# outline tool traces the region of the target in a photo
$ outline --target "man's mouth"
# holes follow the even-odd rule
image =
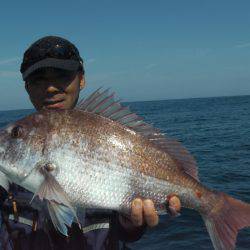
[[[60,98],[47,98],[49,99],[45,99],[44,103],[44,107],[47,109],[63,109],[64,107],[64,99]]]

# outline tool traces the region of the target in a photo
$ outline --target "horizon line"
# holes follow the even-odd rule
[[[162,99],[146,100],[130,101],[121,101],[124,103],[143,102],[147,102],[162,101],[167,101],[180,100],[197,99],[202,99],[217,98],[234,97],[239,97],[250,96],[250,94],[240,94],[238,95],[228,95],[214,96],[198,97],[190,97],[176,98]]]
[[[245,97],[250,96],[250,94],[244,94],[242,95],[228,95],[216,96],[198,97],[193,97],[175,98],[163,99],[145,100],[127,101],[121,101],[121,103],[128,103],[145,102],[149,102],[166,101],[182,100],[195,99],[202,99],[217,98],[234,97]],[[36,110],[33,108],[23,108],[19,109],[12,109],[0,110],[0,112],[16,111],[27,110]],[[79,98],[79,102],[80,101],[85,98]]]

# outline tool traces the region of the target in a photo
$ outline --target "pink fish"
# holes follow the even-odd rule
[[[147,124],[139,117],[127,108],[122,106],[106,91],[97,90],[88,98],[82,102],[76,110],[44,111],[30,115],[8,126],[0,132],[0,183],[7,188],[7,181],[14,182],[39,196],[47,205],[50,216],[56,228],[62,233],[67,235],[67,229],[66,225],[71,226],[73,220],[80,222],[77,211],[84,208],[107,209],[117,210],[122,213],[129,213],[131,202],[135,197],[149,198],[153,200],[159,212],[166,209],[166,201],[173,195],[177,195],[180,199],[183,207],[196,210],[200,213],[205,223],[215,249],[220,250],[229,250],[234,249],[238,230],[250,226],[250,205],[235,199],[223,193],[209,189],[200,183],[195,160],[181,144],[174,140],[164,136],[160,131]]]

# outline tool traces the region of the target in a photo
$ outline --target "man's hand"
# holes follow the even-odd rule
[[[133,200],[131,207],[131,211],[130,218],[125,218],[121,216],[120,217],[120,221],[123,226],[127,228],[128,227],[139,227],[143,225],[148,225],[146,226],[152,227],[156,226],[158,224],[159,218],[157,213],[155,209],[154,203],[149,199],[141,200],[143,199],[137,198]],[[179,212],[181,208],[181,204],[179,198],[176,196],[172,196],[169,200],[169,206],[177,212]]]
[[[135,227],[136,226],[140,226],[144,224],[148,225],[149,227],[153,227],[157,225],[159,220],[159,218],[154,206],[154,204],[151,200],[147,199],[143,200],[137,198],[132,202],[131,211],[131,220]],[[170,206],[176,210],[177,212],[180,211],[181,206],[179,198],[176,196],[172,196],[169,201],[169,206]]]
[[[158,220],[159,220],[157,213],[155,209],[154,204],[151,200],[148,199],[144,200],[137,198],[133,200],[131,207],[131,215],[130,219],[134,226],[141,226],[144,224],[148,225],[148,226],[152,227],[158,224]]]

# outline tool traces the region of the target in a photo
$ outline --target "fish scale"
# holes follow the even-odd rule
[[[58,181],[65,189],[74,194],[73,202],[86,207],[108,208],[117,209],[121,206],[127,211],[130,209],[131,200],[137,196],[144,197],[151,197],[156,203],[156,205],[163,204],[166,200],[167,195],[170,193],[179,193],[180,197],[182,196],[180,190],[181,186],[175,186],[165,181],[157,181],[158,179],[153,178],[134,170],[130,167],[125,168],[114,163],[113,164],[100,161],[98,161],[86,158],[82,161],[89,163],[84,165],[84,170],[81,177],[76,180],[77,176],[73,176],[65,179],[64,174]],[[91,194],[89,198],[83,203],[83,199],[81,194]],[[69,184],[69,182],[65,182],[65,180],[75,180],[75,185]],[[70,185],[70,186],[74,187],[78,185],[80,186],[74,190],[66,187]],[[71,164],[70,168],[77,169],[79,165],[73,166]],[[113,192],[116,186],[117,193]],[[187,194],[188,192],[183,191],[182,194]],[[62,161],[67,162],[64,158]],[[186,199],[183,196],[183,201]],[[63,173],[66,169],[62,170]],[[75,195],[80,194],[78,197]],[[76,173],[74,170],[72,173]],[[77,190],[79,192],[73,192]],[[119,194],[118,198],[116,194]],[[83,182],[83,187],[81,184]],[[156,190],[158,191],[156,195]],[[106,203],[102,201],[106,201]]]

